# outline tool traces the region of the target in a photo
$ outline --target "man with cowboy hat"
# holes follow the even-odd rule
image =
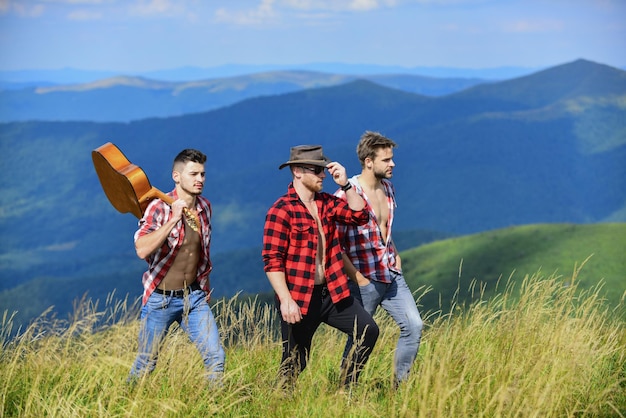
[[[363,198],[351,187],[344,167],[337,162],[331,162],[324,154],[320,145],[302,145],[291,148],[289,160],[281,165],[279,169],[289,166],[292,174],[292,181],[289,185],[287,193],[278,199],[267,212],[264,228],[262,253],[266,274],[276,294],[276,305],[281,315],[282,355],[279,378],[284,389],[291,390],[298,376],[306,367],[314,333],[322,322],[344,332],[357,342],[347,359],[342,364],[342,385],[348,387],[356,381],[378,338],[379,330],[373,319],[351,295],[348,285],[348,279],[343,270],[343,262],[337,227],[337,223],[351,225],[362,225],[368,223],[369,217]],[[345,200],[321,191],[326,174],[325,168],[345,193]]]

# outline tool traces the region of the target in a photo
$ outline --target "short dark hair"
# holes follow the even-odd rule
[[[384,136],[378,132],[366,131],[361,137],[356,149],[357,155],[362,166],[365,167],[365,159],[368,158],[375,159],[378,149],[391,147],[393,150],[397,145],[394,141]]]
[[[207,158],[205,154],[197,150],[193,149],[184,149],[175,157],[174,162],[174,167],[178,163],[186,164],[188,162],[193,162],[203,164],[206,162]]]

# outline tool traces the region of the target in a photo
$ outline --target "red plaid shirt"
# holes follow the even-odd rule
[[[165,276],[172,264],[185,237],[184,219],[181,219],[170,232],[162,247],[151,254],[146,259],[149,267],[142,277],[144,289],[142,303],[146,303],[149,297]],[[199,195],[196,199],[196,208],[200,225],[201,244],[200,255],[197,268],[197,280],[203,290],[208,293],[209,282],[208,277],[212,267],[210,259],[211,221],[211,206],[209,200]],[[139,227],[134,236],[135,241],[139,238],[158,229],[171,218],[171,207],[160,199],[154,199],[147,207],[143,216],[139,221]],[[177,197],[175,190],[168,194],[176,201]]]
[[[264,228],[262,255],[266,272],[280,271],[285,273],[286,282],[292,298],[297,302],[303,315],[307,314],[312,295],[315,278],[315,263],[318,244],[317,223],[300,200],[291,182],[287,194],[279,198],[267,212]],[[327,193],[315,193],[315,200],[326,241],[325,256],[325,275],[326,283],[333,302],[337,303],[350,295],[346,276],[343,270],[343,262],[337,227],[337,223],[354,225],[365,224],[370,216],[366,210],[357,211],[351,210],[346,201]]]
[[[385,283],[391,283],[391,271],[402,272],[396,265],[396,254],[391,235],[392,227],[396,205],[395,196],[395,190],[391,182],[385,179],[382,180],[382,185],[385,191],[389,212],[387,226],[387,236],[383,237],[376,217],[367,198],[358,181],[358,175],[349,179],[353,186],[366,202],[366,208],[370,214],[370,220],[366,225],[354,226],[338,225],[342,247],[348,257],[359,272],[369,279]],[[345,199],[345,193],[340,189],[334,194],[338,197]]]

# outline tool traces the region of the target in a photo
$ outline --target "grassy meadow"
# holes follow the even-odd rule
[[[555,274],[561,275],[564,283],[576,263],[585,261],[585,268],[580,271],[577,278],[579,288],[592,288],[602,281],[603,285],[602,295],[613,305],[618,305],[626,289],[626,223],[565,224],[536,224],[517,226],[440,240],[406,250],[402,254],[402,269],[410,289],[416,289],[420,286],[427,286],[431,290],[421,298],[422,305],[434,310],[440,303],[445,312],[450,309],[450,301],[464,304],[475,300],[475,289],[470,283],[478,281],[484,292],[484,297],[493,297],[506,280],[511,279],[519,284],[526,275],[531,275],[539,271],[546,275]]]
[[[84,300],[71,321],[61,321],[44,315],[17,338],[9,339],[13,322],[7,311],[2,318],[0,364],[1,417],[356,417],[626,417],[626,336],[623,319],[624,299],[616,306],[608,305],[601,295],[601,287],[582,289],[577,286],[578,267],[564,287],[562,277],[537,273],[525,276],[520,282],[503,284],[501,292],[467,306],[458,304],[446,312],[422,312],[426,325],[418,358],[410,380],[394,391],[392,383],[393,352],[398,332],[392,320],[380,309],[375,316],[381,328],[380,339],[357,387],[350,393],[338,392],[338,367],[346,337],[323,325],[315,336],[309,367],[301,375],[295,392],[287,395],[277,390],[275,380],[280,354],[277,317],[274,308],[254,300],[220,300],[213,305],[228,354],[223,388],[209,388],[205,384],[201,359],[184,334],[175,328],[166,339],[156,370],[131,388],[124,382],[136,352],[138,325],[136,307],[121,301],[100,306]]]

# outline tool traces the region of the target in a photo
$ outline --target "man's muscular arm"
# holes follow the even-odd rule
[[[172,229],[181,218],[183,212],[183,208],[186,207],[186,203],[180,199],[172,203],[172,217],[158,229],[137,239],[135,242],[135,246],[136,252],[139,258],[144,259],[147,257],[163,245],[169,234]]]

